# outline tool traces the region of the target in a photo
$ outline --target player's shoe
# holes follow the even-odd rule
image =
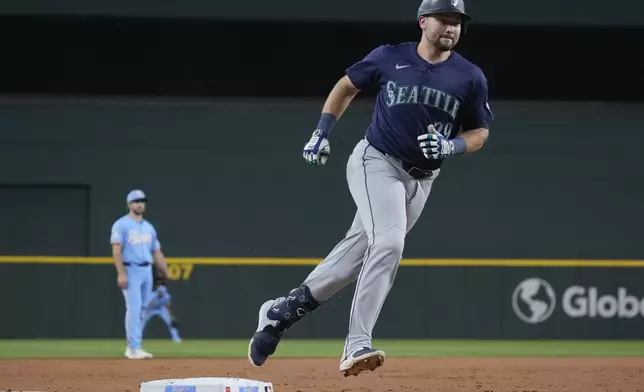
[[[260,308],[258,318],[258,327],[251,339],[248,348],[248,358],[251,364],[255,367],[261,367],[269,356],[274,353],[283,334],[276,328],[279,321],[269,319],[268,313],[275,302],[286,300],[282,297],[278,299],[266,301]]]
[[[258,327],[251,339],[248,348],[248,358],[251,364],[256,367],[261,367],[269,356],[275,352],[283,334],[295,323],[320,306],[320,305],[313,297],[309,289],[305,284],[290,291],[287,296],[267,301],[260,307],[258,318]]]
[[[153,355],[150,353],[142,349],[138,349],[138,353],[141,357],[141,359],[146,359],[153,358]]]
[[[382,350],[375,350],[371,348],[362,348],[345,357],[340,364],[340,370],[345,377],[352,375],[356,376],[363,371],[368,370],[372,371],[384,364],[385,354]]]
[[[127,358],[132,359],[148,359],[153,358],[153,355],[140,348],[139,349],[135,349],[128,347],[125,352],[124,354]]]

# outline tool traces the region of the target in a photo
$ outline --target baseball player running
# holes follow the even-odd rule
[[[147,199],[142,190],[133,190],[127,196],[126,200],[130,212],[113,223],[111,234],[111,240],[114,263],[117,273],[117,283],[123,294],[126,306],[125,323],[125,328],[127,340],[126,357],[132,359],[141,359],[152,358],[152,355],[141,348],[144,312],[152,296],[152,262],[163,275],[167,276],[167,268],[155,228],[152,224],[143,218]]]
[[[182,343],[178,329],[178,324],[171,310],[171,297],[164,279],[159,279],[156,287],[150,300],[147,305],[144,317],[142,329],[145,330],[145,327],[151,318],[157,316],[161,318],[168,328],[172,339],[175,343]]]
[[[421,31],[420,41],[380,46],[346,70],[346,74],[336,84],[325,102],[317,128],[303,150],[303,158],[312,165],[325,165],[330,154],[329,137],[333,126],[359,91],[371,85],[379,86],[372,120],[364,138],[357,143],[347,163],[346,178],[357,209],[353,222],[346,235],[300,285],[282,297],[265,302],[260,309],[257,329],[249,343],[248,356],[252,365],[260,367],[274,353],[284,332],[300,319],[313,311],[344,287],[357,280],[350,312],[349,328],[339,368],[344,376],[357,375],[363,371],[376,369],[384,363],[385,353],[371,347],[372,331],[395,277],[402,256],[406,235],[419,217],[444,159],[480,150],[487,139],[489,123],[493,118],[488,102],[487,80],[481,69],[453,50],[471,17],[465,11],[463,0],[424,0],[418,8],[417,21]]]

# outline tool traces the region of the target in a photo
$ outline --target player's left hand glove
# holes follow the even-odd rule
[[[428,133],[420,135],[417,139],[424,155],[428,159],[445,159],[455,154],[455,146],[453,141],[447,139],[436,130],[433,125],[428,125]]]
[[[309,164],[318,165],[324,165],[328,159],[330,152],[330,146],[327,138],[327,134],[320,130],[315,130],[312,135],[311,139],[305,144],[303,151],[303,157]]]

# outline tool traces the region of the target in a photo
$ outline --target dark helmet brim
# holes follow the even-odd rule
[[[447,11],[440,11],[434,12],[424,13],[418,16],[418,20],[420,17],[427,16],[443,14],[456,14],[460,15],[463,23],[468,22],[473,18],[467,13],[459,11],[445,10]]]

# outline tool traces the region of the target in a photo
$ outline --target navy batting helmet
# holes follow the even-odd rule
[[[464,0],[423,0],[418,9],[417,16],[417,21],[422,16],[434,14],[456,13],[461,15],[463,24],[464,26],[471,18],[471,16],[465,12],[465,7]]]

